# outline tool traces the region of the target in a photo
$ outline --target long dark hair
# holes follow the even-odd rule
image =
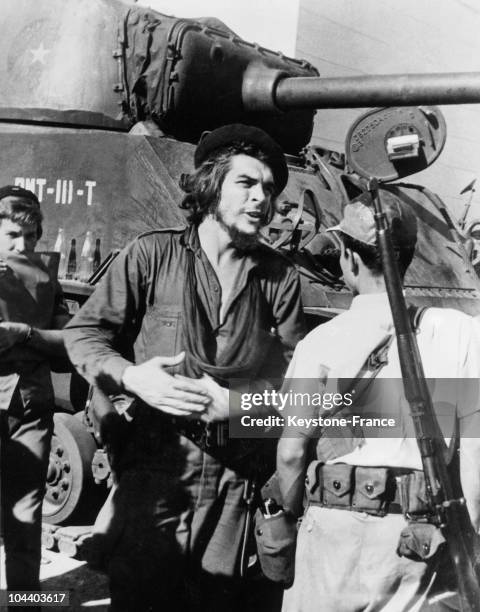
[[[231,166],[231,158],[236,155],[249,155],[268,165],[268,156],[256,146],[245,142],[234,142],[229,145],[218,149],[209,157],[191,175],[183,175],[180,181],[180,186],[186,194],[179,207],[187,211],[187,218],[190,223],[197,225],[203,220],[206,215],[216,210],[220,199],[222,185],[226,175],[229,171]]]

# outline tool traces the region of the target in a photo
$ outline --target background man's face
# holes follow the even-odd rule
[[[216,212],[216,217],[222,226],[228,230],[231,235],[242,235],[246,237],[257,237],[260,230],[266,224],[272,204],[275,188],[272,173],[269,167],[258,159],[242,154],[232,156],[229,170],[225,176],[221,190],[220,198]]]
[[[25,225],[14,222],[9,219],[2,219],[0,222],[0,252],[16,252],[20,253],[29,252],[33,252],[38,240],[38,230],[37,223]]]

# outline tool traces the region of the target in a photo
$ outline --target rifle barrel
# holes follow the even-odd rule
[[[461,612],[480,612],[480,588],[475,571],[474,563],[469,547],[468,534],[463,532],[462,525],[470,521],[464,505],[460,505],[459,500],[451,503],[454,497],[452,484],[448,472],[444,452],[446,448],[442,433],[437,421],[426,381],[416,338],[411,328],[387,221],[382,209],[377,179],[369,179],[369,188],[374,205],[378,244],[381,255],[386,288],[394,323],[405,394],[410,406],[411,415],[423,466],[427,494],[430,504],[437,514],[437,520],[446,538],[457,581],[460,608]],[[444,500],[450,502],[446,508],[443,504]]]

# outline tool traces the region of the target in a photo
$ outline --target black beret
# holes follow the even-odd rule
[[[31,200],[39,206],[40,206],[39,200],[35,194],[31,191],[18,186],[11,185],[7,185],[0,188],[0,200],[7,197],[19,197]]]
[[[194,156],[194,164],[196,169],[216,150],[234,143],[239,143],[252,144],[258,147],[267,157],[267,163],[272,172],[276,187],[279,194],[285,187],[288,180],[288,169],[285,156],[280,146],[276,143],[274,139],[261,129],[253,126],[241,124],[229,124],[205,133],[202,137],[196,149]]]

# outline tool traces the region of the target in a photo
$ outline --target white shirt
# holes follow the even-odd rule
[[[350,309],[312,331],[298,344],[286,375],[286,379],[316,379],[328,376],[329,382],[339,378],[354,379],[359,373],[372,351],[390,337],[394,331],[387,294],[361,294],[353,299]],[[416,336],[426,378],[447,379],[480,379],[480,328],[473,318],[453,309],[428,308],[424,314]],[[334,462],[348,463],[353,465],[402,467],[414,469],[422,469],[420,456],[415,437],[368,437],[354,451],[337,458]],[[438,381],[432,399],[438,405],[439,398],[444,402],[453,422],[455,412],[462,418],[480,410],[478,396],[464,393],[460,382]],[[401,375],[396,338],[388,349],[388,363],[378,372],[378,378],[400,379]],[[393,414],[402,413],[411,425],[408,404],[403,395],[391,398],[392,405],[385,408]]]

